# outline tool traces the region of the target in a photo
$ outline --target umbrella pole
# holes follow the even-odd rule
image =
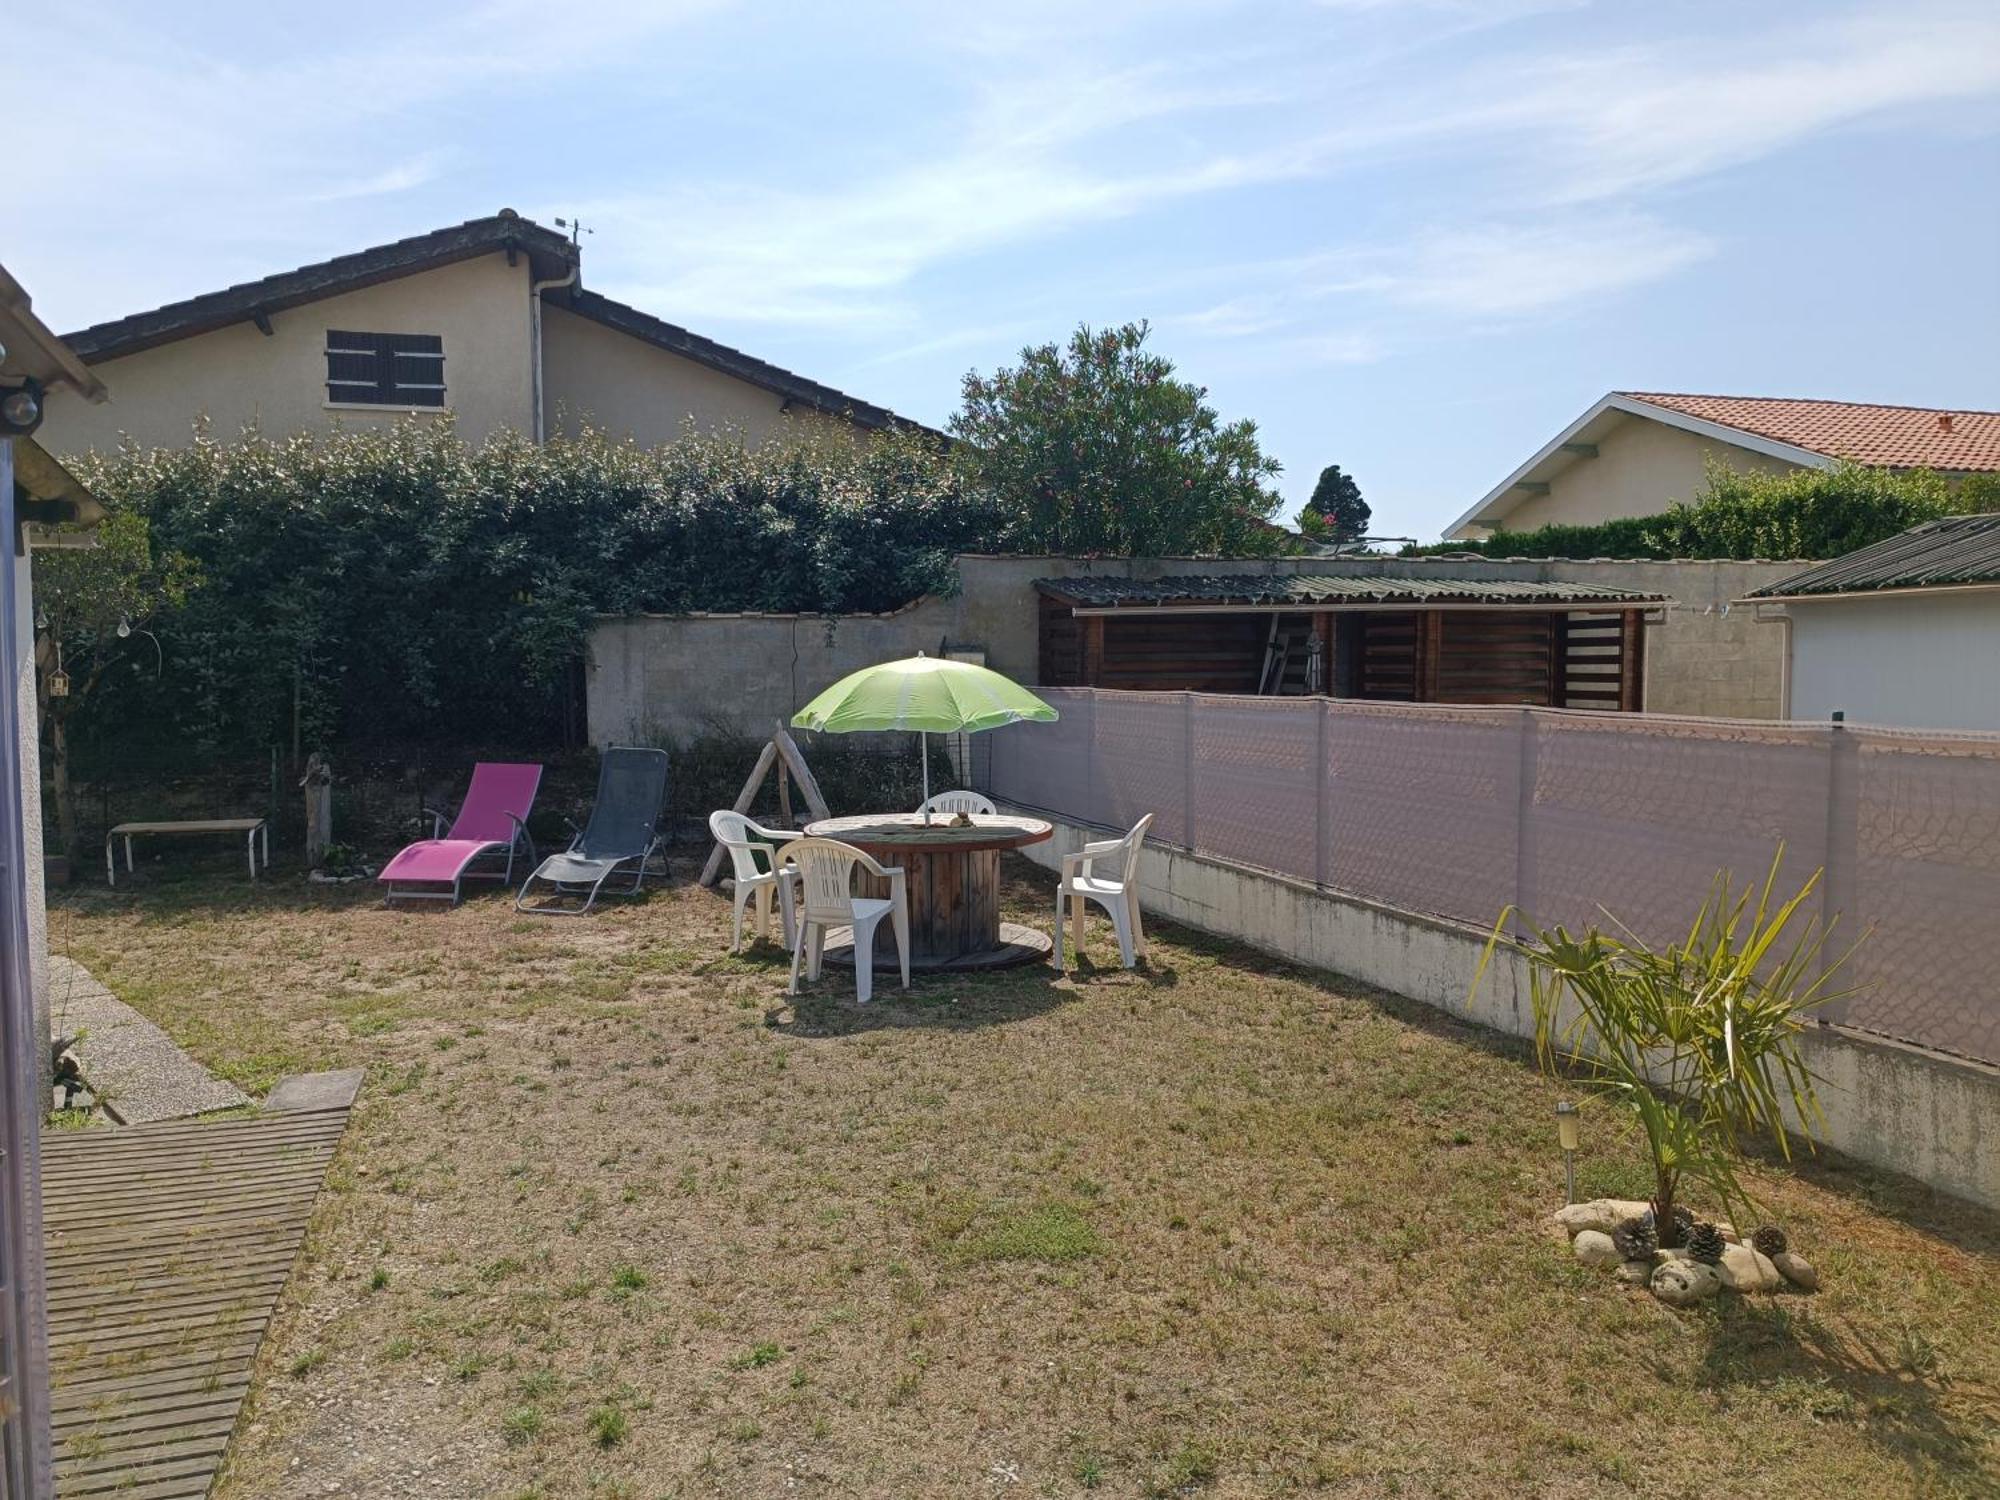
[[[924,806],[924,824],[929,825],[931,818],[928,804],[930,797],[928,779],[927,733],[920,730],[920,757],[922,764],[922,778]]]

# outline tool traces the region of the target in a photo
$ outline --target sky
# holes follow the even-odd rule
[[[10,13],[0,88],[18,125],[0,215],[0,255],[61,332],[511,206],[540,222],[582,219],[585,285],[918,420],[942,426],[957,407],[961,378],[1088,325],[1150,320],[1153,343],[1229,417],[1256,420],[1292,513],[1330,462],[1357,477],[1381,535],[1429,539],[1608,389],[1670,390],[2000,409],[2000,4],[1505,0],[1097,0],[1093,3],[771,5],[698,0],[271,5],[66,2]]]

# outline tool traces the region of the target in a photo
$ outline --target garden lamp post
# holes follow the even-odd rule
[[[1579,1112],[1575,1103],[1562,1099],[1555,1107],[1559,1144],[1563,1154],[1565,1170],[1565,1204],[1575,1203],[1575,1154],[1579,1145]]]

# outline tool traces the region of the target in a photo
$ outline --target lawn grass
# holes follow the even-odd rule
[[[577,921],[524,919],[488,896],[457,910],[383,911],[372,890],[311,888],[281,870],[255,892],[221,869],[117,892],[72,890],[53,913],[53,940],[224,1076],[255,1090],[294,1070],[366,1064],[370,1076],[276,1323],[221,1487],[223,1500],[344,1493],[489,1497],[1124,1495],[1869,1495],[1993,1493],[2000,1380],[2000,1225],[1901,1181],[1830,1163],[1750,1174],[1828,1289],[1676,1313],[1576,1266],[1544,1222],[1561,1195],[1550,1111],[1558,1095],[1518,1046],[1352,984],[1162,926],[1149,966],[1120,972],[1101,925],[1082,971],[1061,981],[1045,968],[884,988],[864,1011],[838,976],[792,1005],[776,945],[726,956],[727,901],[682,885]],[[1587,1112],[1582,1184],[1589,1193],[1643,1193],[1636,1141]],[[1037,921],[1047,885],[1010,865],[1011,914]]]

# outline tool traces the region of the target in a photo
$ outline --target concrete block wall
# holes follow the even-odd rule
[[[1474,983],[1489,934],[1476,928],[1336,893],[1306,883],[1157,844],[1145,846],[1138,865],[1143,910],[1300,964],[1342,974],[1514,1037],[1533,1038],[1533,1016],[1528,965],[1517,951],[1499,948],[1475,993]],[[1847,1156],[1915,1178],[1951,1195],[2000,1211],[2000,1069],[1831,1027],[1813,1027],[1803,1034],[1802,1051],[1815,1074],[1826,1121],[1817,1138]],[[1048,869],[1107,830],[1057,820],[1054,838],[1018,851]]]
[[[937,649],[954,630],[956,618],[951,602],[928,598],[903,610],[878,616],[751,615],[637,616],[602,620],[592,634],[587,682],[588,730],[593,744],[652,743],[667,737],[684,740],[726,728],[762,737],[843,675],[878,662]]]
[[[1187,573],[1391,577],[1439,577],[1539,582],[1581,582],[1668,596],[1673,602],[1647,633],[1646,708],[1660,714],[1777,719],[1782,713],[1786,641],[1780,626],[1756,622],[1754,610],[1733,601],[1807,567],[1803,562],[1592,560],[1505,560],[1433,558],[1292,558],[1275,560],[1038,558],[961,556],[957,638],[985,646],[996,669],[1030,682],[1038,668],[1032,584],[1036,578],[1081,575],[1151,578]]]
[[[1188,573],[1271,575],[1293,574],[1580,581],[1668,595],[1674,602],[1647,634],[1646,701],[1649,712],[1774,719],[1781,711],[1786,642],[1782,628],[1755,622],[1752,611],[1733,601],[1804,566],[1788,563],[1310,558],[1239,560],[1188,558],[1101,559],[967,555],[959,558],[959,591],[951,598],[928,598],[890,614],[859,616],[733,614],[605,618],[592,635],[587,717],[593,743],[696,735],[721,723],[759,735],[845,673],[879,661],[949,646],[980,648],[996,671],[1031,685],[1039,674],[1035,579],[1080,575],[1150,578]]]

